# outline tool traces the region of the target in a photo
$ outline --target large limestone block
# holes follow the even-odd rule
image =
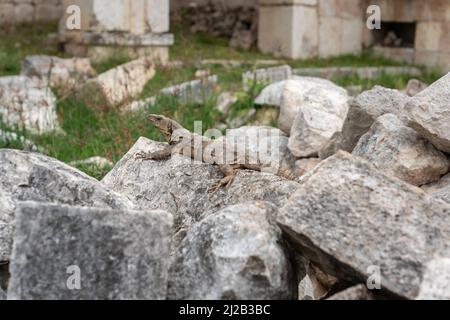
[[[450,114],[449,110],[450,106],[450,72],[446,75],[415,96],[406,104],[405,109],[410,126],[436,146],[440,150],[450,153]]]
[[[14,225],[14,210],[17,203],[21,201],[28,201],[47,202],[89,207],[96,207],[116,209],[133,209],[133,204],[126,198],[109,190],[96,180],[77,170],[57,160],[43,155],[14,150],[0,149],[0,240],[0,261],[8,261],[10,256]]]
[[[163,211],[143,211],[111,210],[96,208],[84,208],[27,202],[20,205],[16,217],[16,229],[12,261],[10,268],[11,276],[8,289],[8,299],[47,300],[105,300],[138,299],[166,299],[168,272],[170,261],[170,246],[172,229],[172,215]],[[75,279],[79,275],[79,282]]]
[[[440,284],[442,277],[425,277],[427,268],[433,268],[435,259],[450,257],[450,205],[430,197],[421,190],[398,179],[386,176],[362,159],[341,151],[323,162],[304,178],[300,188],[279,211],[277,221],[294,247],[315,263],[325,272],[344,280],[349,280],[355,283],[366,283],[370,276],[379,276],[382,293],[410,299],[418,298],[421,288],[439,286],[448,288],[449,283]],[[446,297],[448,293],[443,290],[436,293],[436,297]],[[447,276],[450,269],[445,269]]]
[[[141,58],[119,66],[107,71],[88,81],[75,95],[84,101],[87,106],[94,105],[96,101],[100,104],[102,103],[111,106],[116,106],[128,101],[138,96],[142,91],[147,82],[152,79],[155,74],[155,69],[153,64],[147,58]]]
[[[9,76],[0,78],[0,115],[3,122],[9,126],[28,130],[35,134],[41,134],[60,130],[56,109],[56,98],[48,86],[43,82],[23,76]]]
[[[259,11],[258,43],[259,49],[263,52],[296,59],[303,58],[310,58],[317,55],[318,45],[319,38],[317,32],[309,32],[312,30],[317,30],[318,26],[318,17],[316,8],[310,6],[296,5],[276,5],[274,6],[260,6]]]
[[[248,202],[225,208],[211,215],[192,227],[176,252],[169,276],[169,299],[221,299],[256,300],[292,299],[294,295],[291,265],[281,244],[281,232],[273,221],[275,208],[272,204],[264,202]]]
[[[449,171],[450,162],[443,153],[434,148],[434,146],[426,140],[422,138],[412,129],[403,124],[394,114],[385,114],[377,119],[367,134],[362,137],[353,151],[353,155],[360,156],[372,163],[379,169],[389,175],[397,177],[413,185],[419,186],[439,180],[440,177]]]

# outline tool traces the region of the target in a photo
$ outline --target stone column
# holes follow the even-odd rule
[[[64,45],[66,51],[76,56],[88,56],[95,60],[114,54],[125,53],[131,57],[144,56],[150,56],[164,64],[168,61],[168,47],[173,44],[173,35],[169,33],[169,0],[64,0],[65,14],[60,23],[60,38]],[[81,30],[68,30],[66,23],[68,18],[67,9],[71,5],[78,5],[81,10]]]

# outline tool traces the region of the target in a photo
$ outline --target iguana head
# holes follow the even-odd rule
[[[166,141],[168,142],[171,140],[173,132],[178,129],[182,129],[183,127],[175,121],[171,119],[161,115],[157,115],[151,114],[148,118],[151,123],[163,134]]]

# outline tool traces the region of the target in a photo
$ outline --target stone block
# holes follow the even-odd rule
[[[342,19],[338,18],[330,17],[320,18],[319,29],[319,56],[324,58],[341,54],[341,47],[340,43],[342,38]]]
[[[357,54],[362,51],[363,34],[363,30],[365,27],[363,22],[361,18],[355,18],[351,19],[350,18],[346,19],[342,19],[341,49],[340,52],[342,54]]]
[[[133,299],[166,299],[170,247],[173,219],[169,213],[160,210],[143,212],[131,211],[117,211],[94,208],[84,208],[27,202],[21,205],[16,215],[17,222],[12,261],[10,268],[11,274],[8,290],[8,299],[45,300],[110,300]]]
[[[442,24],[439,22],[417,22],[415,46],[417,50],[437,51],[439,50],[441,37],[442,28]]]

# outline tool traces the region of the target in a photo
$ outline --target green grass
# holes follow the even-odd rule
[[[73,98],[59,99],[57,106],[58,116],[65,135],[50,134],[34,136],[26,132],[19,133],[47,150],[49,155],[66,163],[94,156],[102,156],[114,162],[119,160],[141,136],[162,141],[162,137],[146,120],[146,113],[164,114],[177,120],[191,131],[196,120],[202,120],[204,130],[214,127],[225,118],[214,109],[215,98],[203,105],[193,104],[183,105],[172,98],[159,97],[154,105],[150,105],[142,112],[130,113],[126,114],[114,109],[103,109],[96,106],[87,106]],[[201,35],[192,35],[184,24],[173,25],[175,43],[170,52],[171,60],[181,60],[185,67],[171,69],[158,67],[156,76],[147,84],[141,95],[142,98],[156,96],[162,88],[193,79],[196,70],[203,68],[219,76],[219,87],[217,93],[224,91],[237,91],[239,99],[232,109],[231,115],[240,115],[255,107],[254,98],[263,87],[258,86],[248,93],[242,92],[242,80],[241,76],[243,72],[257,67],[255,61],[259,59],[273,59],[273,57],[253,51],[248,52],[236,50],[228,47],[228,40]],[[21,61],[28,55],[36,54],[63,55],[54,49],[44,46],[46,35],[57,30],[57,24],[41,24],[30,26],[19,26],[12,32],[7,33],[0,38],[0,76],[19,74]],[[327,59],[288,61],[292,67],[366,66],[391,66],[400,64],[381,58],[374,57],[370,52],[365,52],[360,55],[344,56]],[[355,77],[332,79],[341,86],[360,85],[367,90],[377,84],[392,88],[403,89],[410,78],[409,76],[391,76],[383,75],[378,80],[363,80]],[[202,66],[198,63],[204,59],[229,59],[246,61],[246,65],[236,68],[228,68],[221,66]],[[120,54],[93,65],[99,74],[129,60],[127,56]],[[78,168],[100,180],[110,168],[96,168],[82,166]],[[435,72],[428,72],[420,79],[428,83],[434,82],[440,75]],[[20,141],[0,142],[0,148],[22,148]],[[6,129],[0,122],[0,129]]]

